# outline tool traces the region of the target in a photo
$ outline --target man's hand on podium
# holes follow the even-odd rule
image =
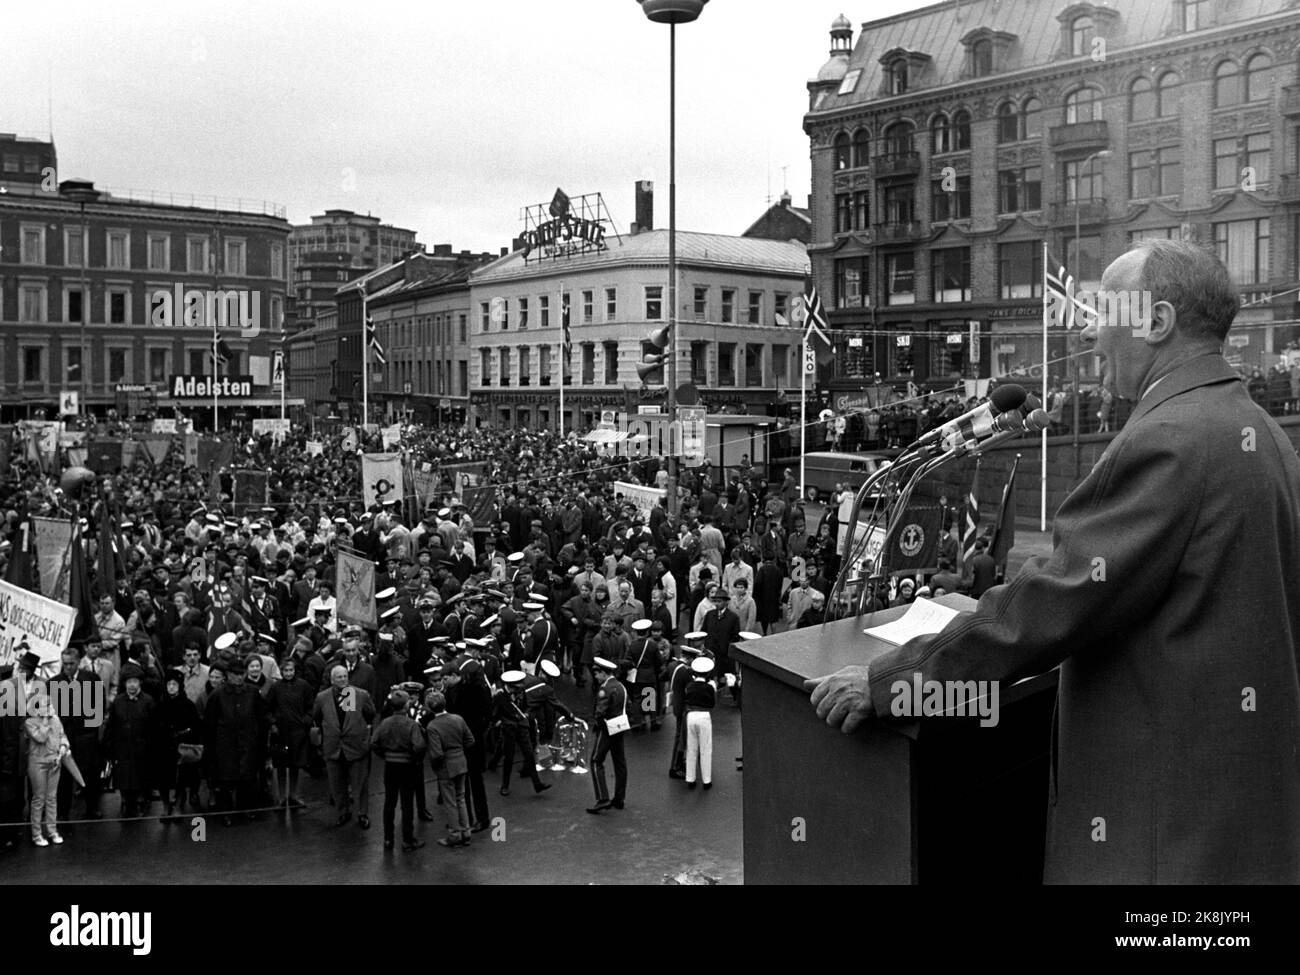
[[[804,688],[811,691],[811,703],[816,707],[817,715],[825,720],[832,727],[840,727],[845,734],[851,733],[865,720],[874,714],[868,684],[868,667],[859,665],[846,667],[832,675],[804,681]]]

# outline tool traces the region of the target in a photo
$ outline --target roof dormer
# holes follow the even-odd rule
[[[1019,39],[1017,35],[984,27],[980,27],[970,31],[960,39],[966,51],[965,63],[961,73],[961,78],[976,78],[1002,72],[1010,69],[1012,52]]]
[[[1061,25],[1061,57],[1068,58],[1088,56],[1100,61],[1105,58],[1108,45],[1117,40],[1119,31],[1119,12],[1113,8],[1088,2],[1068,5],[1056,18]]]
[[[922,86],[922,75],[932,59],[930,55],[901,48],[894,48],[880,57],[879,62],[884,68],[880,93],[885,97],[904,94]]]

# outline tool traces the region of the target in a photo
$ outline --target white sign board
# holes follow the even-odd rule
[[[175,418],[155,418],[152,422],[152,432],[162,434],[175,434],[177,431],[177,422]]]
[[[863,557],[854,561],[851,567],[851,574],[862,574],[864,565],[869,571],[882,551],[887,531],[882,527],[877,526],[871,529],[870,537],[866,542],[866,549]],[[855,550],[867,538],[868,526],[860,521],[855,524],[854,541]],[[848,524],[840,523],[837,544],[838,550],[843,553],[845,540],[848,530]]]
[[[42,663],[58,662],[64,649],[68,646],[76,620],[78,610],[0,580],[0,666],[14,663],[27,649],[36,654]]]
[[[60,415],[75,415],[79,413],[79,391],[61,391],[60,398]]]
[[[272,380],[271,385],[276,389],[282,389],[284,381],[284,357],[282,351],[274,351],[272,359]]]
[[[667,491],[663,489],[619,481],[614,481],[615,494],[622,494],[625,501],[634,504],[639,510],[648,514],[660,504],[660,500],[666,497]]]
[[[271,433],[277,442],[289,436],[291,421],[286,418],[257,418],[252,421],[254,436],[260,436]]]

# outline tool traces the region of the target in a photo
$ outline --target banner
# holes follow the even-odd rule
[[[20,588],[8,582],[0,581],[0,666],[15,664],[17,658],[29,650],[37,655],[42,663],[57,663],[70,641],[77,617],[77,609]]]
[[[272,435],[277,443],[283,441],[290,434],[291,422],[288,418],[260,418],[252,420],[253,434],[258,437],[268,434]]]
[[[119,441],[93,441],[87,444],[86,466],[91,470],[100,474],[116,474],[124,465],[124,457],[123,444]]]
[[[233,456],[233,445],[227,441],[199,440],[197,450],[197,461],[196,466],[202,470],[213,471],[229,466]]]
[[[12,428],[8,426],[0,426],[0,477],[9,474],[10,466]]]
[[[193,433],[187,433],[185,436],[184,446],[185,454],[184,462],[186,467],[195,469],[198,465],[198,451],[199,437]]]
[[[177,433],[177,421],[173,418],[155,418],[152,422],[152,432],[156,434],[173,434]]]
[[[138,458],[145,456],[141,445],[138,441],[130,440],[122,441],[121,448],[121,465],[124,470],[130,469]]]
[[[318,441],[306,441],[306,449],[308,456],[319,456],[323,454],[323,443]]]
[[[868,524],[858,521],[855,528],[853,544],[853,551],[858,552],[866,539],[862,556],[853,561],[850,568],[850,576],[864,574],[864,567],[868,575],[875,566],[876,561],[882,550],[887,532],[885,528],[878,525],[871,528],[869,541],[867,540]],[[838,528],[837,551],[843,554],[845,541],[848,531],[848,524],[840,523]]]
[[[142,442],[145,454],[155,466],[161,465],[169,454],[172,442],[170,437],[147,437]]]
[[[358,442],[356,431],[350,427],[345,430],[341,446],[343,451],[351,453],[356,450]]]
[[[403,497],[402,465],[400,455],[395,453],[382,453],[378,454],[362,454],[362,491],[364,503],[367,509],[375,505],[393,501],[400,501]]]
[[[71,431],[65,430],[60,433],[58,441],[60,447],[78,447],[83,445],[87,439],[87,434],[83,431]]]
[[[412,470],[412,483],[422,512],[436,496],[439,482],[439,476],[433,472],[420,470]]]
[[[920,569],[934,569],[937,565],[938,546],[942,520],[942,509],[937,506],[910,506],[900,518],[900,526],[893,539],[888,557],[888,566],[891,573],[902,574],[913,574]]]
[[[342,623],[352,623],[372,628],[377,626],[375,598],[375,564],[353,553],[340,550],[337,554],[336,581],[337,602],[336,609],[338,621]]]
[[[256,513],[266,504],[268,495],[268,471],[259,469],[241,469],[233,471],[233,497],[236,515],[241,516],[252,513]]]
[[[659,506],[660,499],[665,498],[667,493],[665,489],[633,484],[628,482],[614,481],[615,494],[622,494],[625,501],[632,503],[641,511],[648,515],[655,507]]]
[[[69,520],[32,516],[30,520],[33,545],[35,551],[38,583],[41,593],[56,602],[67,603],[70,591],[71,551],[72,547],[73,523]]]
[[[68,447],[65,453],[69,467],[85,467],[88,454],[87,448],[83,447]]]
[[[23,430],[28,439],[28,458],[41,466],[42,470],[48,471],[52,469],[57,460],[58,439],[63,429],[63,423],[56,421],[19,421],[19,428]]]
[[[401,423],[389,425],[382,429],[382,445],[383,449],[387,450],[398,445],[401,440],[402,434]]]

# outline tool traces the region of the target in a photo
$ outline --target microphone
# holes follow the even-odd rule
[[[964,441],[951,448],[949,453],[944,456],[943,462],[1010,440],[1024,433],[1038,432],[1047,428],[1050,424],[1050,416],[1039,407],[1022,419],[1017,411],[1014,419],[1009,419],[1004,423],[1005,429],[1001,429],[984,439]]]
[[[980,439],[993,433],[991,426],[993,418],[1002,413],[1018,409],[1024,404],[1027,397],[1026,389],[1018,385],[999,386],[990,397],[990,401],[925,433],[917,442],[917,447],[925,447],[940,441],[946,449],[951,449],[960,443]]]

